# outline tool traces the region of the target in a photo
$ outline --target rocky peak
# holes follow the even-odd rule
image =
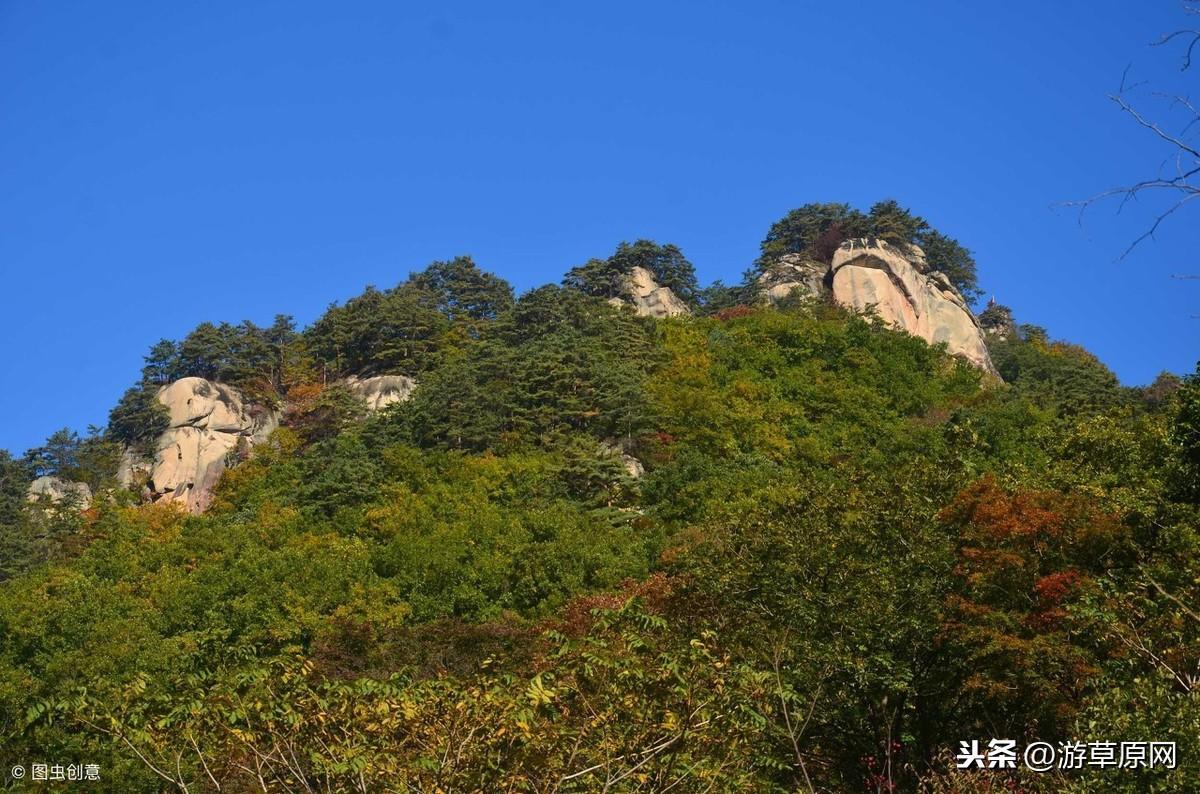
[[[766,302],[775,303],[796,290],[816,296],[828,296],[841,305],[860,311],[872,310],[886,323],[934,344],[944,342],[949,352],[990,373],[995,373],[986,345],[982,328],[963,297],[943,273],[930,270],[923,250],[917,245],[898,246],[876,238],[858,238],[845,241],[838,247],[829,265],[798,254],[788,254],[769,264],[756,281],[760,295]]]
[[[148,493],[152,499],[179,503],[194,513],[202,512],[210,503],[212,490],[225,468],[230,454],[248,452],[252,446],[263,441],[278,425],[278,415],[274,410],[246,402],[239,391],[230,386],[195,377],[187,377],[162,387],[157,394],[158,401],[167,408],[170,426],[157,440],[153,461],[149,467]],[[138,467],[136,461],[129,461],[128,470],[130,477]]]
[[[609,302],[615,305],[632,305],[638,315],[660,318],[689,314],[691,309],[668,287],[659,285],[650,271],[637,265],[627,274],[619,277],[617,290],[622,297],[612,298]]]
[[[914,246],[903,249],[881,240],[861,238],[846,241],[835,251],[830,268],[832,297],[839,304],[859,310],[873,309],[884,322],[933,343],[945,343],[950,353],[962,357],[983,370],[995,373],[981,328],[966,301],[945,275],[939,272],[928,272],[922,251]]]

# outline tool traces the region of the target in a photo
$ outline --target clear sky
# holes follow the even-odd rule
[[[1130,62],[1132,75],[1179,83],[1178,59],[1146,45],[1180,23],[1179,6],[1169,1],[882,2],[699,2],[507,3],[113,2],[0,2],[0,445],[19,453],[59,427],[101,424],[120,393],[137,378],[144,351],[160,337],[179,338],[201,320],[268,323],[280,311],[308,324],[332,301],[350,298],[368,284],[389,287],[429,261],[466,253],[523,289],[559,279],[566,269],[638,236],[680,245],[704,281],[739,279],[772,220],[809,201],[844,201],[863,206],[893,196],[975,251],[983,287],[1027,321],[1093,350],[1129,384],[1149,382],[1160,370],[1193,371],[1200,349],[1200,280],[1171,279],[1172,274],[1199,272],[1200,205],[1121,263],[1113,260],[1146,223],[1151,207],[1099,209],[1081,229],[1075,214],[1051,205],[1155,172],[1165,153],[1106,99]],[[1200,66],[1184,78],[1200,86]]]

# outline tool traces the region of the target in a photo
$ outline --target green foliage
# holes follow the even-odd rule
[[[78,458],[81,441],[77,433],[67,428],[62,428],[51,435],[42,446],[30,449],[26,454],[25,461],[35,476],[60,476],[68,480],[71,474],[79,468]]]
[[[837,247],[844,240],[867,235],[868,229],[867,218],[860,212],[843,203],[814,203],[792,210],[783,218],[773,224],[761,244],[760,263],[776,259],[786,254],[811,255],[828,263]]]
[[[435,262],[419,273],[413,275],[411,279],[416,288],[436,295],[436,305],[451,321],[464,322],[494,320],[502,313],[510,309],[514,301],[512,288],[506,281],[494,275],[480,270],[470,257],[460,257],[447,262]]]
[[[24,462],[33,476],[56,476],[63,480],[86,483],[93,491],[109,484],[115,477],[121,452],[119,446],[93,428],[89,436],[84,439],[68,428],[62,428],[51,435],[43,445],[26,451]]]
[[[621,242],[614,253],[606,260],[593,259],[569,271],[563,281],[564,285],[591,295],[604,298],[620,297],[621,291],[621,279],[638,266],[650,272],[658,284],[669,288],[684,302],[695,305],[699,298],[699,290],[693,266],[684,256],[679,248],[671,244],[661,245],[647,239],[639,239],[633,243]]]
[[[917,242],[925,252],[927,264],[931,270],[943,273],[968,301],[975,301],[983,294],[979,286],[975,261],[971,253],[956,240],[948,237],[933,229],[928,229],[917,238]]]
[[[1128,395],[1120,386],[1115,375],[1093,355],[1082,348],[1068,343],[1050,341],[1043,329],[1026,325],[1020,327],[1017,335],[1004,340],[989,340],[989,349],[994,363],[1002,378],[1024,397],[1034,403],[1070,415],[1116,408],[1128,402]]]
[[[698,294],[698,301],[704,315],[709,316],[740,306],[750,304],[755,301],[755,291],[749,285],[755,276],[751,272],[747,272],[744,276],[744,283],[740,285],[726,285],[719,280],[700,290]]]
[[[1177,410],[1171,432],[1171,441],[1174,448],[1177,464],[1172,473],[1172,481],[1175,492],[1180,500],[1200,504],[1200,364],[1197,370],[1185,380],[1177,395]]]
[[[645,429],[649,420],[643,401],[644,386],[654,358],[652,327],[645,321],[574,290],[547,286],[526,294],[480,338],[428,377],[403,410],[414,440],[423,445],[434,444],[460,449],[478,450],[503,445],[553,446],[569,433],[585,433],[597,438],[631,436]]]
[[[29,527],[26,509],[26,493],[31,478],[28,466],[12,458],[11,454],[4,450],[0,450],[0,582],[24,572],[34,561],[33,541]]]
[[[142,453],[148,453],[156,440],[169,426],[169,415],[166,408],[156,399],[157,387],[148,384],[129,388],[110,412],[106,434],[112,440]]]
[[[928,223],[922,217],[913,215],[910,210],[901,207],[895,199],[887,199],[873,204],[867,216],[868,235],[895,244],[900,245],[917,242],[930,230]]]
[[[414,376],[434,367],[438,361],[442,335],[449,327],[450,320],[438,309],[438,297],[409,281],[389,290],[381,291],[371,287],[342,306],[333,306],[305,332],[305,340],[309,349],[327,371],[336,375],[390,373]]]
[[[828,263],[839,245],[845,240],[862,237],[873,237],[901,246],[912,244],[920,245],[925,252],[928,269],[943,273],[968,300],[976,300],[980,295],[975,262],[969,251],[955,240],[933,229],[925,219],[900,206],[893,198],[875,203],[865,214],[847,204],[838,203],[808,204],[793,210],[771,226],[760,247],[761,253],[756,274],[784,254],[800,254]]]
[[[691,294],[695,276],[677,249],[640,240],[520,298],[465,258],[436,263],[389,291],[367,290],[299,334],[286,316],[270,327],[210,325],[150,350],[142,383],[120,401],[104,437],[59,432],[21,461],[0,453],[0,765],[41,757],[100,763],[112,790],[381,790],[964,791],[1021,785],[1031,790],[1198,790],[1195,768],[1022,779],[996,769],[977,775],[949,768],[959,740],[976,737],[1180,740],[1185,759],[1196,751],[1195,660],[1200,657],[1200,430],[1200,374],[1137,391],[1123,389],[1095,357],[1029,327],[991,347],[1005,385],[920,340],[831,305],[803,301],[750,309],[736,287]],[[204,516],[100,496],[85,513],[24,502],[34,469],[109,489],[117,444],[148,445],[162,425],[156,388],[180,374],[206,374],[286,399],[284,425],[223,477]],[[973,275],[969,255],[892,201],[862,214],[844,205],[809,205],[774,226],[762,252],[821,255],[848,233],[924,244],[932,262]],[[614,276],[640,265],[712,314],[656,322],[605,303]],[[418,375],[411,400],[372,414],[337,378],[376,371]]]
[[[780,769],[756,750],[765,726],[759,707],[772,701],[768,680],[722,653],[715,636],[678,637],[662,618],[631,604],[595,612],[586,635],[575,638],[548,631],[540,665],[553,668],[513,675],[484,672],[462,682],[441,678],[414,680],[401,674],[380,680],[323,680],[310,664],[293,652],[271,661],[240,653],[216,668],[176,677],[167,689],[145,679],[99,691],[82,690],[60,700],[39,704],[31,721],[39,725],[55,721],[96,729],[131,746],[161,778],[143,772],[127,790],[152,790],[165,779],[181,789],[212,785],[236,791],[260,784],[272,790],[445,790],[460,791],[593,790],[782,791],[792,788],[774,783]],[[264,760],[262,774],[237,761],[247,756]],[[345,725],[362,726],[352,735]]]
[[[286,315],[277,315],[272,326],[263,329],[248,320],[237,326],[226,323],[201,323],[179,343],[164,339],[153,345],[145,357],[141,385],[143,391],[149,391],[183,377],[199,377],[236,386],[254,397],[269,401],[285,389],[289,366],[293,366],[300,353],[297,349],[298,337],[293,319]],[[132,426],[125,434],[136,433]]]

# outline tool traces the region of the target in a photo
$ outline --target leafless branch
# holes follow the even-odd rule
[[[1170,149],[1171,155],[1166,158],[1157,176],[1124,186],[1108,189],[1083,200],[1067,202],[1063,205],[1079,209],[1079,221],[1082,226],[1085,211],[1093,205],[1111,199],[1118,199],[1117,214],[1143,196],[1160,195],[1171,197],[1170,206],[1158,213],[1145,231],[1134,239],[1117,259],[1122,261],[1140,244],[1154,236],[1164,221],[1200,195],[1200,148],[1187,138],[1189,131],[1200,123],[1200,112],[1187,96],[1156,93],[1156,97],[1168,101],[1168,109],[1173,111],[1184,110],[1191,116],[1178,134],[1170,132],[1162,124],[1148,117],[1127,99],[1131,92],[1146,82],[1129,82],[1130,66],[1125,66],[1118,90],[1109,97],[1126,115]],[[1184,28],[1164,35],[1151,46],[1184,43],[1182,70],[1190,69],[1194,52],[1200,43],[1200,29]],[[1200,4],[1184,3],[1183,10],[1187,15],[1200,16]],[[1163,173],[1168,163],[1173,164],[1173,175]]]

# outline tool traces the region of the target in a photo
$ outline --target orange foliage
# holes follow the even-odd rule
[[[943,641],[964,649],[972,667],[963,684],[966,691],[997,708],[1008,702],[1025,702],[1013,712],[1021,714],[1041,713],[1041,727],[1069,722],[1083,687],[1096,670],[1091,649],[1078,645],[1075,632],[1071,631],[1071,603],[1092,586],[1093,576],[1104,569],[1105,559],[1119,546],[1120,522],[1080,495],[1038,490],[1008,492],[989,475],[964,488],[938,517],[958,537],[959,547],[955,571],[960,587],[946,600],[947,618],[943,625]]]
[[[663,613],[676,588],[676,579],[663,573],[656,573],[641,581],[625,580],[617,591],[578,596],[567,603],[556,617],[543,624],[542,629],[552,628],[572,637],[583,636],[595,622],[592,612],[597,609],[617,610],[632,598],[637,598],[649,613]]]

